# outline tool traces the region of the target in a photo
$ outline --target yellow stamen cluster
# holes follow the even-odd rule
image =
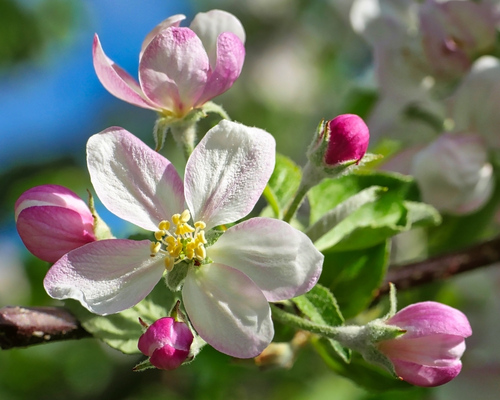
[[[176,214],[172,216],[171,222],[167,221],[160,222],[158,229],[154,234],[156,241],[151,243],[151,256],[154,257],[159,253],[165,255],[165,268],[169,271],[179,262],[183,260],[194,260],[200,262],[206,258],[206,252],[205,245],[207,242],[205,238],[204,231],[206,224],[202,221],[195,222],[194,228],[188,223],[191,218],[189,210],[185,210],[180,214]],[[174,233],[171,233],[171,226]]]

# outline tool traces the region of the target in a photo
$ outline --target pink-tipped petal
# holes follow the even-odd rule
[[[79,247],[96,240],[93,231],[93,224],[83,221],[81,214],[71,209],[55,206],[33,206],[28,208],[23,209],[18,216],[16,224],[18,232],[27,249],[33,254],[41,259],[52,263],[55,262],[65,254]]]
[[[148,33],[143,42],[141,48],[139,59],[141,58],[146,48],[153,38],[160,32],[165,29],[169,27],[177,27],[181,24],[179,23],[187,17],[181,14],[177,14],[166,19],[159,23],[153,30]]]
[[[164,261],[160,256],[150,257],[150,240],[138,241],[114,239],[93,242],[81,247],[65,255],[51,267],[44,280],[44,288],[50,296],[56,299],[75,299],[91,312],[102,315],[113,314],[132,307],[148,295],[161,278],[164,271]]]
[[[144,108],[153,109],[158,108],[143,97],[142,91],[138,83],[126,72],[107,57],[103,50],[98,37],[96,33],[94,37],[93,48],[93,62],[96,74],[103,85],[109,92],[118,98],[134,105]]]
[[[173,165],[165,158],[150,148],[129,132],[119,127],[112,127],[98,134],[92,136],[87,143],[87,161],[92,183],[99,198],[108,209],[119,217],[143,228],[152,231],[156,230],[160,221],[170,219],[172,215],[184,209],[183,183]]]
[[[270,310],[267,300],[259,289],[246,275],[235,269],[221,264],[211,263],[189,270],[182,292],[185,307],[193,326],[201,337],[218,351],[239,358],[249,358],[254,357],[261,353],[272,340],[274,333]]]
[[[194,219],[204,221],[209,229],[218,225],[235,221],[246,216],[253,208],[265,187],[273,171],[275,163],[275,140],[270,134],[263,130],[249,127],[231,121],[223,120],[209,131],[194,150],[187,163],[185,177],[185,193],[186,201]]]
[[[232,33],[238,37],[242,44],[245,44],[246,35],[243,27],[240,21],[233,15],[227,12],[220,10],[212,10],[205,13],[198,13],[195,17],[190,25],[190,27],[198,36],[201,40],[210,60],[210,65],[215,68],[217,56],[217,43],[219,35],[225,32],[229,32]]]
[[[433,387],[442,385],[454,379],[460,372],[463,364],[458,359],[455,363],[445,366],[434,366],[422,365],[399,360],[392,360],[397,374],[404,380],[411,384],[423,387]]]
[[[15,204],[15,219],[26,208],[37,206],[53,206],[66,208],[74,211],[81,215],[81,218],[84,224],[93,224],[93,217],[86,203],[72,191],[62,186],[58,185],[47,184],[34,187],[24,192],[17,200]]]
[[[159,369],[166,370],[173,370],[179,367],[186,360],[189,355],[189,350],[181,350],[169,345],[166,345],[162,347],[155,350],[150,358],[150,363]]]
[[[412,304],[406,307],[401,310],[385,322],[389,325],[394,325],[406,330],[408,332],[403,336],[408,339],[421,337],[431,334],[443,334],[460,336],[464,338],[468,337],[473,333],[469,322],[467,318],[461,311],[446,305],[436,302],[429,301]]]
[[[277,301],[291,298],[302,294],[308,291],[316,284],[322,269],[323,256],[314,246],[309,238],[304,234],[283,221],[267,218],[254,218],[238,224],[228,229],[218,240],[215,244],[207,249],[208,256],[217,263],[228,265],[241,271],[253,280],[265,295],[268,301]]]
[[[203,92],[195,105],[201,105],[213,98],[223,93],[229,89],[240,75],[243,66],[245,55],[245,49],[243,44],[239,38],[234,34],[230,32],[226,32],[219,35],[217,42],[217,55],[215,64],[210,74]]]
[[[139,71],[139,77],[143,91],[148,98],[162,108],[173,112],[178,115],[183,115],[191,109],[202,93],[206,83],[209,66],[208,57],[200,40],[193,31],[188,28],[182,28],[170,27],[157,34],[146,48],[140,62]]]

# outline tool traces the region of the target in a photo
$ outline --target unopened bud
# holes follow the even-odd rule
[[[15,203],[15,214],[17,229],[22,240],[29,251],[41,259],[50,262],[55,262],[61,257],[72,250],[91,242],[97,240],[94,231],[94,218],[87,204],[70,190],[58,185],[42,185],[30,189],[23,193]]]
[[[365,154],[367,150],[369,142],[369,130],[365,123],[359,116],[352,114],[343,114],[329,121],[322,121],[319,126],[316,136],[308,151],[308,158],[313,165],[327,169],[341,170],[353,164],[358,164]]]
[[[186,361],[190,354],[190,348],[193,341],[193,335],[187,324],[183,322],[177,322],[173,317],[166,317],[158,320],[149,326],[144,334],[139,338],[138,345],[139,350],[145,355],[149,357],[150,363],[158,369],[171,370],[176,369]]]
[[[465,339],[471,335],[472,331],[467,317],[460,311],[448,306],[438,303],[429,301],[413,304],[399,311],[385,322],[388,325],[400,328],[406,332],[402,335],[393,339],[380,341],[377,345],[378,350],[386,356],[393,363],[395,371],[400,378],[414,385],[426,387],[438,386],[447,383],[458,375],[462,366],[460,359],[465,349]]]

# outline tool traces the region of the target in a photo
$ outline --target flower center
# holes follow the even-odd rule
[[[206,257],[206,253],[205,244],[207,243],[204,231],[206,224],[202,221],[196,221],[193,227],[187,223],[191,218],[189,210],[185,210],[180,214],[174,214],[170,222],[165,220],[160,222],[158,226],[158,230],[154,234],[157,241],[151,243],[151,257],[161,254],[165,256],[165,268],[169,271],[173,270],[174,265],[184,260],[192,260],[199,263],[203,261]]]

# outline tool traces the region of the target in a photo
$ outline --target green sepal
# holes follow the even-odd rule
[[[187,275],[189,267],[192,263],[190,262],[182,261],[174,265],[173,269],[166,274],[165,281],[167,286],[171,291],[176,292],[181,290],[184,281]]]
[[[231,120],[229,116],[222,106],[211,101],[209,101],[204,104],[201,108],[205,114],[210,114],[208,113],[220,115],[221,119]]]
[[[93,197],[90,191],[88,191],[88,205],[94,220],[93,228],[95,237],[99,240],[108,239],[113,239],[114,237],[108,225],[101,219],[96,210]]]
[[[132,370],[135,372],[140,372],[149,369],[155,369],[156,367],[151,364],[149,358],[139,363],[135,366],[134,366]]]

